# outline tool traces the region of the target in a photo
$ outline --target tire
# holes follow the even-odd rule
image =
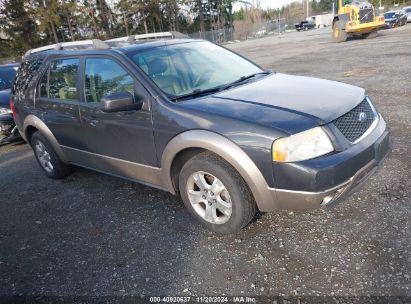
[[[55,179],[61,179],[69,175],[72,171],[72,167],[62,162],[53,148],[44,135],[43,135],[38,131],[32,135],[30,142],[35,155],[36,159],[42,170],[48,177]]]
[[[252,194],[247,184],[236,170],[217,155],[209,152],[204,152],[195,156],[185,163],[179,175],[179,188],[180,194],[185,205],[191,214],[200,222],[210,230],[219,233],[224,234],[237,233],[248,224],[254,217],[257,211],[257,207]]]
[[[345,30],[341,28],[338,22],[336,22],[333,27],[332,38],[334,43],[335,42],[344,42],[347,40],[348,36]]]

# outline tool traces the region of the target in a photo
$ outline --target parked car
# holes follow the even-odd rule
[[[310,21],[305,20],[298,23],[295,23],[295,29],[298,31],[304,31],[312,29],[314,29],[316,26],[314,22],[310,22]]]
[[[256,38],[260,38],[266,35],[267,35],[267,30],[264,28],[262,28],[256,32],[255,35]]]
[[[27,54],[18,73],[13,92],[12,101],[16,123],[23,137],[31,144],[36,158],[44,173],[50,178],[63,178],[71,172],[74,165],[125,178],[181,195],[183,202],[194,217],[211,230],[222,233],[236,232],[252,220],[257,211],[266,212],[281,209],[300,210],[331,206],[347,196],[375,171],[389,149],[389,133],[385,122],[364,89],[343,83],[266,71],[254,63],[226,49],[206,41],[185,39],[133,43],[107,44],[94,40],[89,49],[72,51],[62,45],[50,46],[51,50],[33,50]]]
[[[411,22],[411,6],[403,8],[403,10],[405,13],[407,17],[407,22]]]
[[[4,144],[20,137],[17,129],[14,122],[12,112],[10,108],[10,91],[13,84],[17,69],[18,69],[19,65],[15,63],[7,64],[0,65],[0,144]]]
[[[407,22],[407,16],[404,11],[391,11],[384,13],[385,27],[386,28],[391,28],[405,25]]]

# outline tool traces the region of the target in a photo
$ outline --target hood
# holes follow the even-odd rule
[[[182,106],[227,117],[243,120],[262,125],[276,128],[291,134],[305,130],[309,128],[328,123],[351,110],[362,101],[365,95],[365,89],[338,82],[306,77],[282,74],[276,73],[253,82],[218,93],[189,101],[182,102]]]
[[[4,107],[9,108],[10,96],[10,89],[6,89],[8,90],[4,90],[0,91],[0,107]]]
[[[339,117],[349,111],[361,102],[365,95],[364,89],[350,85],[338,82],[314,78],[281,74],[277,73],[240,87],[214,95],[216,98],[233,99],[245,102],[249,102],[263,106],[279,108],[287,111],[296,112],[301,115],[312,117],[323,123],[327,123]]]

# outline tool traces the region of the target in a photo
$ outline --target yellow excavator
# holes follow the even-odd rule
[[[333,41],[338,42],[346,41],[349,37],[356,36],[364,38],[376,37],[378,29],[384,26],[384,16],[376,16],[374,8],[372,4],[366,1],[356,0],[336,0],[336,9],[338,13],[333,17],[332,28],[333,30],[332,35]]]

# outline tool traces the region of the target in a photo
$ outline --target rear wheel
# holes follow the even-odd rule
[[[337,23],[335,23],[333,27],[332,38],[334,42],[343,42],[347,40],[348,36],[345,30],[341,28],[341,26]]]
[[[248,224],[252,220],[256,213],[257,209],[254,199],[246,183],[236,170],[222,159],[216,155],[208,152],[204,152],[195,156],[184,165],[180,173],[179,180],[179,188],[182,199],[187,208],[193,216],[210,230],[220,233],[235,233]]]
[[[53,148],[46,138],[41,133],[37,131],[32,136],[30,141],[37,161],[45,174],[50,178],[59,179],[64,178],[72,172],[72,167],[62,162]]]

